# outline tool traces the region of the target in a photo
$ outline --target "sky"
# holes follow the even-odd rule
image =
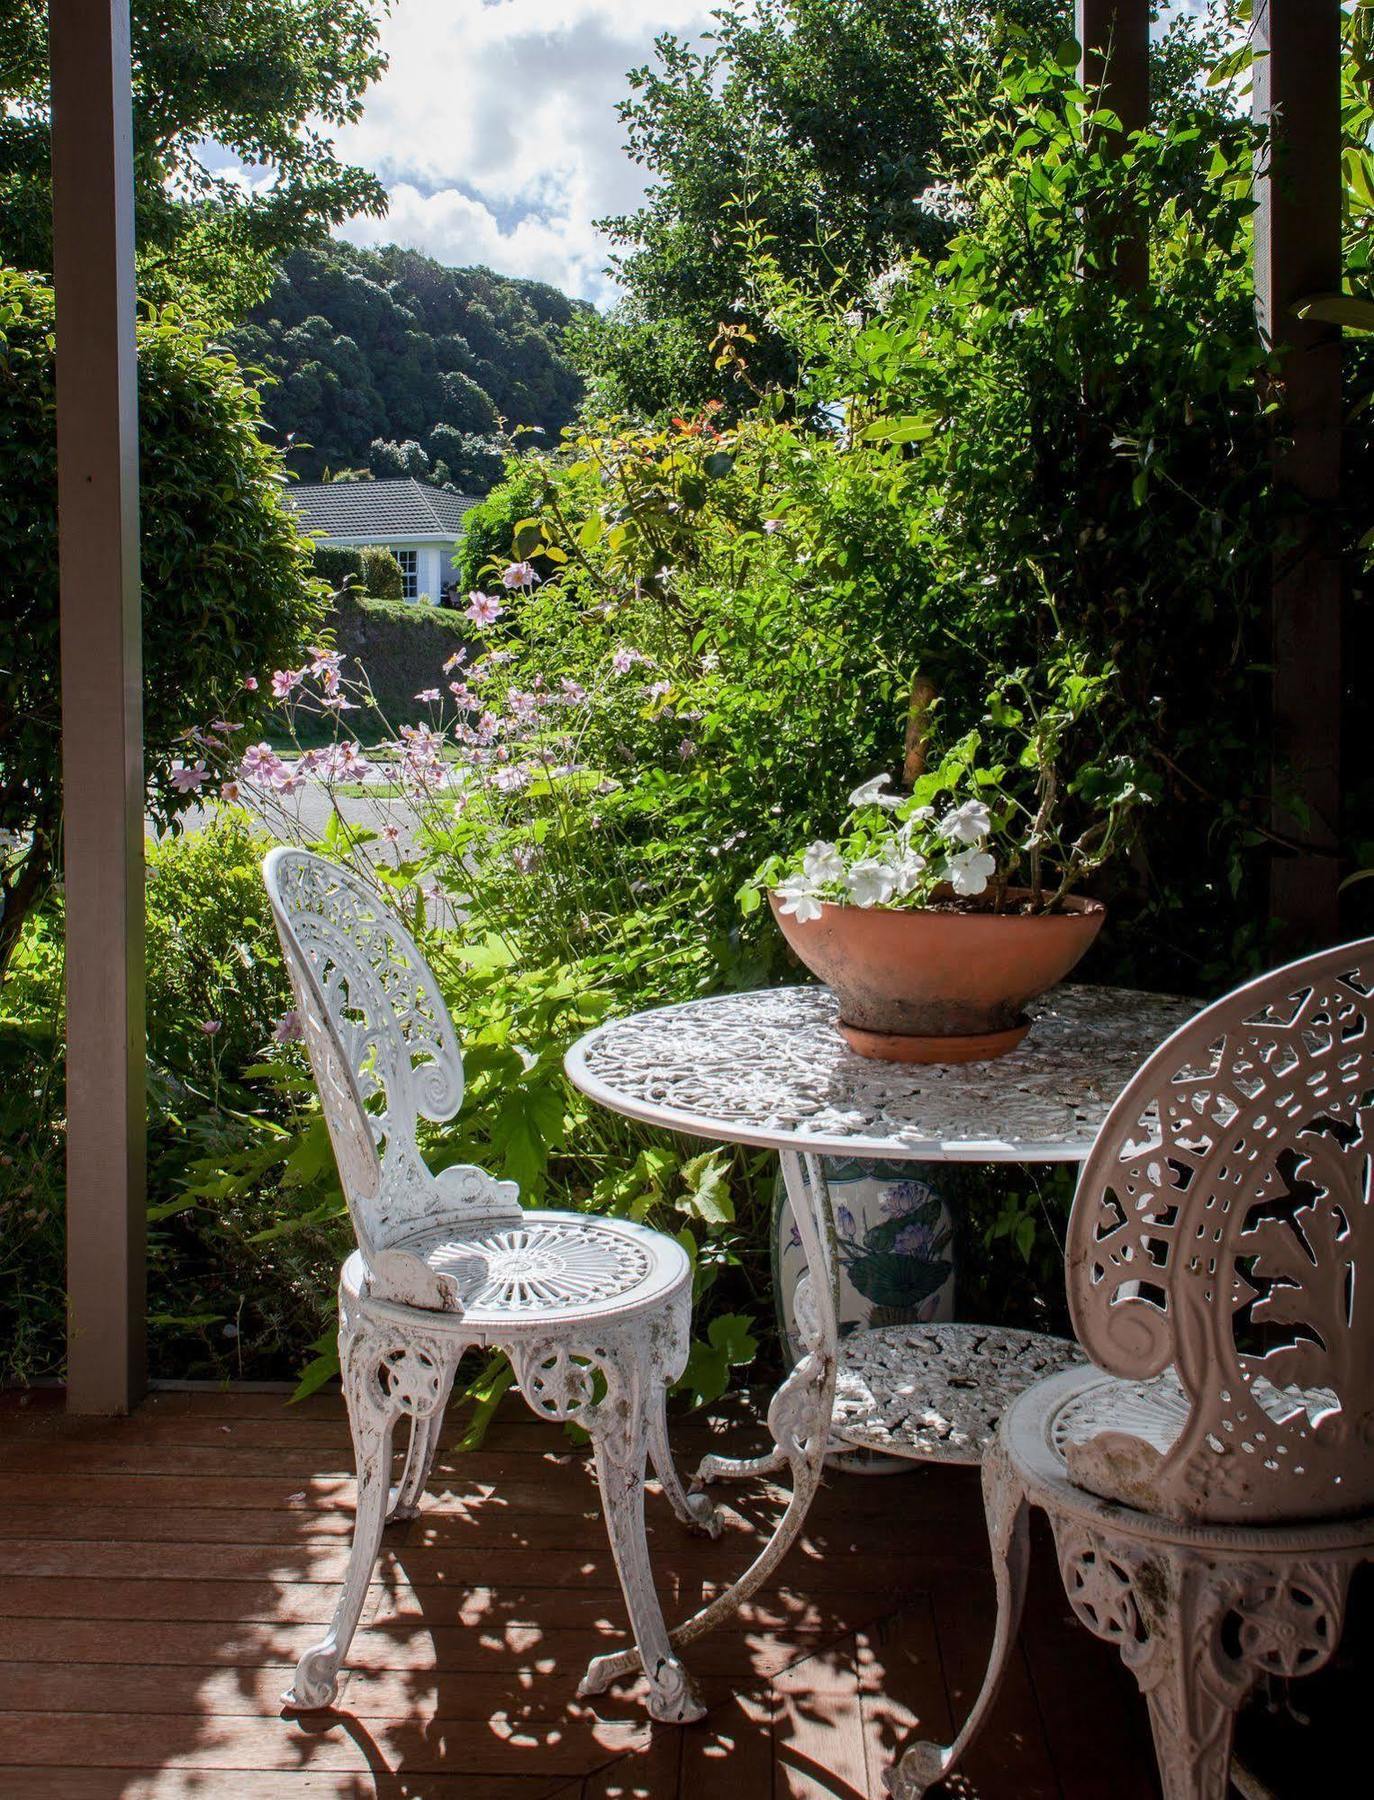
[[[607,248],[593,221],[633,209],[643,192],[644,174],[622,151],[623,131],[614,107],[626,93],[625,71],[652,60],[653,39],[665,29],[693,38],[708,26],[715,0],[395,0],[381,31],[391,67],[367,95],[363,119],[336,134],[341,155],[376,172],[390,193],[390,213],[381,220],[360,218],[344,226],[341,235],[360,245],[396,242],[455,266],[483,263],[502,273],[541,279],[603,305],[614,299],[614,285],[605,271]]]
[[[374,170],[390,193],[390,213],[382,220],[358,219],[340,233],[357,244],[399,242],[455,266],[485,263],[502,273],[539,278],[604,305],[614,294],[604,270],[607,250],[592,221],[633,208],[643,191],[643,173],[625,156],[614,104],[626,94],[625,71],[652,58],[653,38],[666,28],[694,36],[707,25],[714,0],[397,0],[381,31],[391,67],[368,93],[362,120],[335,133],[341,155]]]

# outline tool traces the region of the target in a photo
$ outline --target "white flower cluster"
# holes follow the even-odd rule
[[[970,223],[974,216],[974,207],[956,184],[950,181],[937,181],[915,197],[915,206],[929,216],[959,227]]]
[[[910,807],[905,796],[890,790],[890,776],[881,775],[863,784],[849,796],[854,811],[872,807],[905,814],[878,850],[869,845],[851,861],[836,843],[819,840],[806,847],[800,871],[776,885],[782,913],[805,923],[821,918],[826,901],[868,908],[899,905],[923,888],[947,882],[959,898],[982,896],[996,870],[995,857],[984,847],[993,822],[987,804],[974,798],[948,809],[938,820],[931,806]],[[923,848],[917,848],[912,839],[920,831]]]

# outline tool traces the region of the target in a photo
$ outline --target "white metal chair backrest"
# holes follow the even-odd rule
[[[1068,1294],[1077,1338],[1096,1364],[1120,1377],[1141,1381],[1174,1367],[1187,1405],[1187,1422],[1152,1475],[1152,1505],[1173,1518],[1263,1523],[1350,1514],[1374,1504],[1374,944],[1374,938],[1313,955],[1248,983],[1203,1011],[1148,1059],[1114,1104],[1080,1176],[1066,1245]]]
[[[459,1040],[432,973],[409,932],[368,881],[331,861],[295,848],[277,847],[264,858],[263,873],[358,1244],[375,1270],[384,1254],[440,1214],[519,1215],[514,1189],[475,1169],[450,1170],[437,1180],[423,1161],[415,1138],[420,1117],[440,1122],[456,1115],[464,1093]]]

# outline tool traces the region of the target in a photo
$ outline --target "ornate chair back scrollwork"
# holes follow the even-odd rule
[[[1095,1363],[1112,1374],[1141,1384],[1141,1434],[1133,1436],[1129,1411],[1115,1429],[1066,1446],[1070,1476],[1087,1489],[1181,1520],[1261,1524],[1351,1515],[1374,1504],[1374,939],[1318,954],[1253,981],[1210,1007],[1166,1041],[1127,1085],[1102,1128],[1079,1182],[1067,1243],[1068,1292],[1076,1337]]]
[[[264,860],[264,877],[357,1241],[373,1277],[373,1291],[413,1304],[451,1310],[458,1306],[456,1289],[403,1247],[433,1219],[521,1217],[516,1188],[469,1166],[431,1174],[417,1148],[418,1120],[444,1121],[457,1114],[464,1094],[461,1051],[451,1019],[431,972],[413,939],[366,881],[329,860],[293,848],[277,847]]]

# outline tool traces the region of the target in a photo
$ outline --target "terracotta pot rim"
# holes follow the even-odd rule
[[[1013,923],[1037,924],[1072,917],[1083,917],[1106,913],[1105,902],[1084,895],[1068,895],[1062,904],[1062,910],[1055,912],[1027,913],[1016,911],[995,912],[984,909],[967,909],[942,906],[897,907],[881,905],[862,907],[852,902],[824,900],[820,903],[825,912],[918,919],[934,919],[942,922],[958,920],[994,922],[1000,926]],[[1008,888],[1005,897],[1014,900],[1029,897],[1031,890],[1027,888]],[[770,903],[776,910],[781,899],[776,890],[769,890]]]

